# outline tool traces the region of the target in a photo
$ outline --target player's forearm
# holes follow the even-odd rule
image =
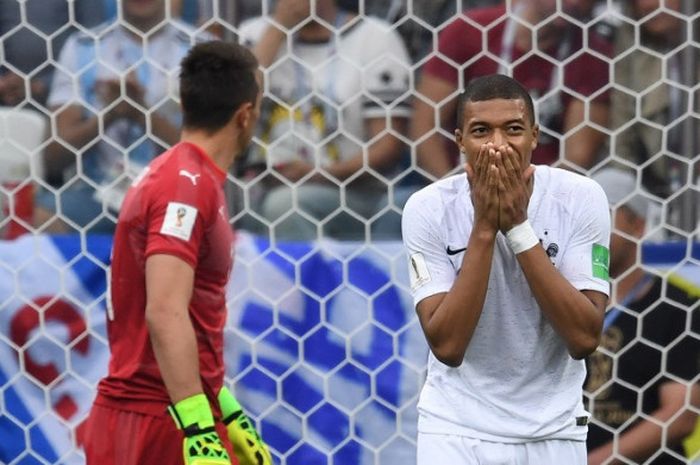
[[[530,288],[539,306],[556,331],[565,342],[571,356],[576,359],[581,359],[593,352],[598,346],[602,329],[603,317],[603,312],[597,309],[591,300],[570,284],[551,263],[544,250],[541,246],[536,246],[517,255],[518,261],[525,275]]]
[[[495,233],[487,231],[474,231],[470,238],[462,262],[462,266],[452,287],[430,318],[424,329],[433,353],[440,361],[450,366],[459,366],[462,362],[467,349],[479,320],[483,307],[486,295],[495,245]]]
[[[199,373],[198,349],[194,330],[186,309],[182,311],[173,312],[157,306],[151,306],[146,308],[146,319],[153,349],[165,385],[173,404],[188,397],[203,392]]]

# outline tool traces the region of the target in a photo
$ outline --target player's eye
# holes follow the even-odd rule
[[[470,133],[475,136],[482,136],[487,134],[489,129],[484,126],[476,126],[471,129]]]
[[[524,131],[524,127],[520,125],[511,125],[507,127],[509,133],[514,134],[518,134],[523,132]]]

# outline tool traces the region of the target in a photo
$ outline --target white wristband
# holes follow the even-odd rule
[[[516,255],[533,247],[539,243],[539,240],[532,227],[527,220],[522,223],[513,227],[505,235],[509,246]]]

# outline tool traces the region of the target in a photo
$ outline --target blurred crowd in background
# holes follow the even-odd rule
[[[452,137],[457,123],[456,97],[465,82],[476,76],[497,72],[511,74],[528,88],[536,102],[541,135],[533,162],[590,173],[611,162],[630,170],[650,197],[665,206],[652,215],[664,227],[651,232],[663,240],[694,231],[697,217],[693,187],[698,179],[698,90],[693,88],[700,73],[699,48],[691,41],[698,10],[697,0],[632,0],[628,2],[585,0],[470,0],[400,1],[318,0],[312,10],[310,0],[89,0],[0,0],[0,36],[3,52],[0,73],[0,101],[7,109],[36,111],[42,121],[21,123],[24,132],[39,126],[43,133],[33,148],[32,171],[8,170],[1,194],[5,213],[5,238],[33,228],[46,232],[111,232],[125,189],[145,164],[177,141],[179,122],[176,82],[178,62],[193,42],[215,38],[240,41],[251,47],[265,73],[265,97],[257,137],[229,177],[228,188],[233,227],[284,240],[308,240],[322,237],[344,240],[399,239],[401,208],[410,194],[430,181],[463,169]],[[4,132],[13,134],[12,123],[4,123]]]

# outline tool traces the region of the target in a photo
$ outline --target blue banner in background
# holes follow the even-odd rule
[[[399,243],[387,243],[372,247],[335,243],[312,243],[278,244],[274,247],[264,240],[241,234],[238,239],[236,260],[229,290],[230,317],[226,338],[232,356],[227,359],[227,372],[241,401],[262,423],[262,434],[268,443],[291,464],[364,463],[404,463],[413,461],[416,417],[415,405],[422,380],[427,348],[415,315],[406,284],[408,279],[403,249]]]
[[[25,237],[13,242],[0,242],[0,391],[2,395],[0,422],[0,463],[26,464],[45,463],[84,463],[76,449],[81,423],[88,411],[94,395],[94,386],[105,372],[109,354],[106,343],[104,309],[105,271],[111,248],[111,237],[89,237],[82,241],[77,237]]]
[[[398,242],[370,246],[333,242],[276,244],[242,233],[237,235],[236,260],[228,291],[229,320],[225,331],[227,379],[241,402],[261,427],[261,432],[278,458],[289,464],[366,463],[412,463],[415,453],[416,404],[428,351],[414,313],[407,286],[408,279],[403,249]],[[81,426],[94,396],[94,385],[105,374],[109,356],[105,331],[105,271],[110,259],[111,237],[25,237],[13,242],[0,243],[0,391],[2,395],[0,426],[0,464],[85,463],[80,450]]]

